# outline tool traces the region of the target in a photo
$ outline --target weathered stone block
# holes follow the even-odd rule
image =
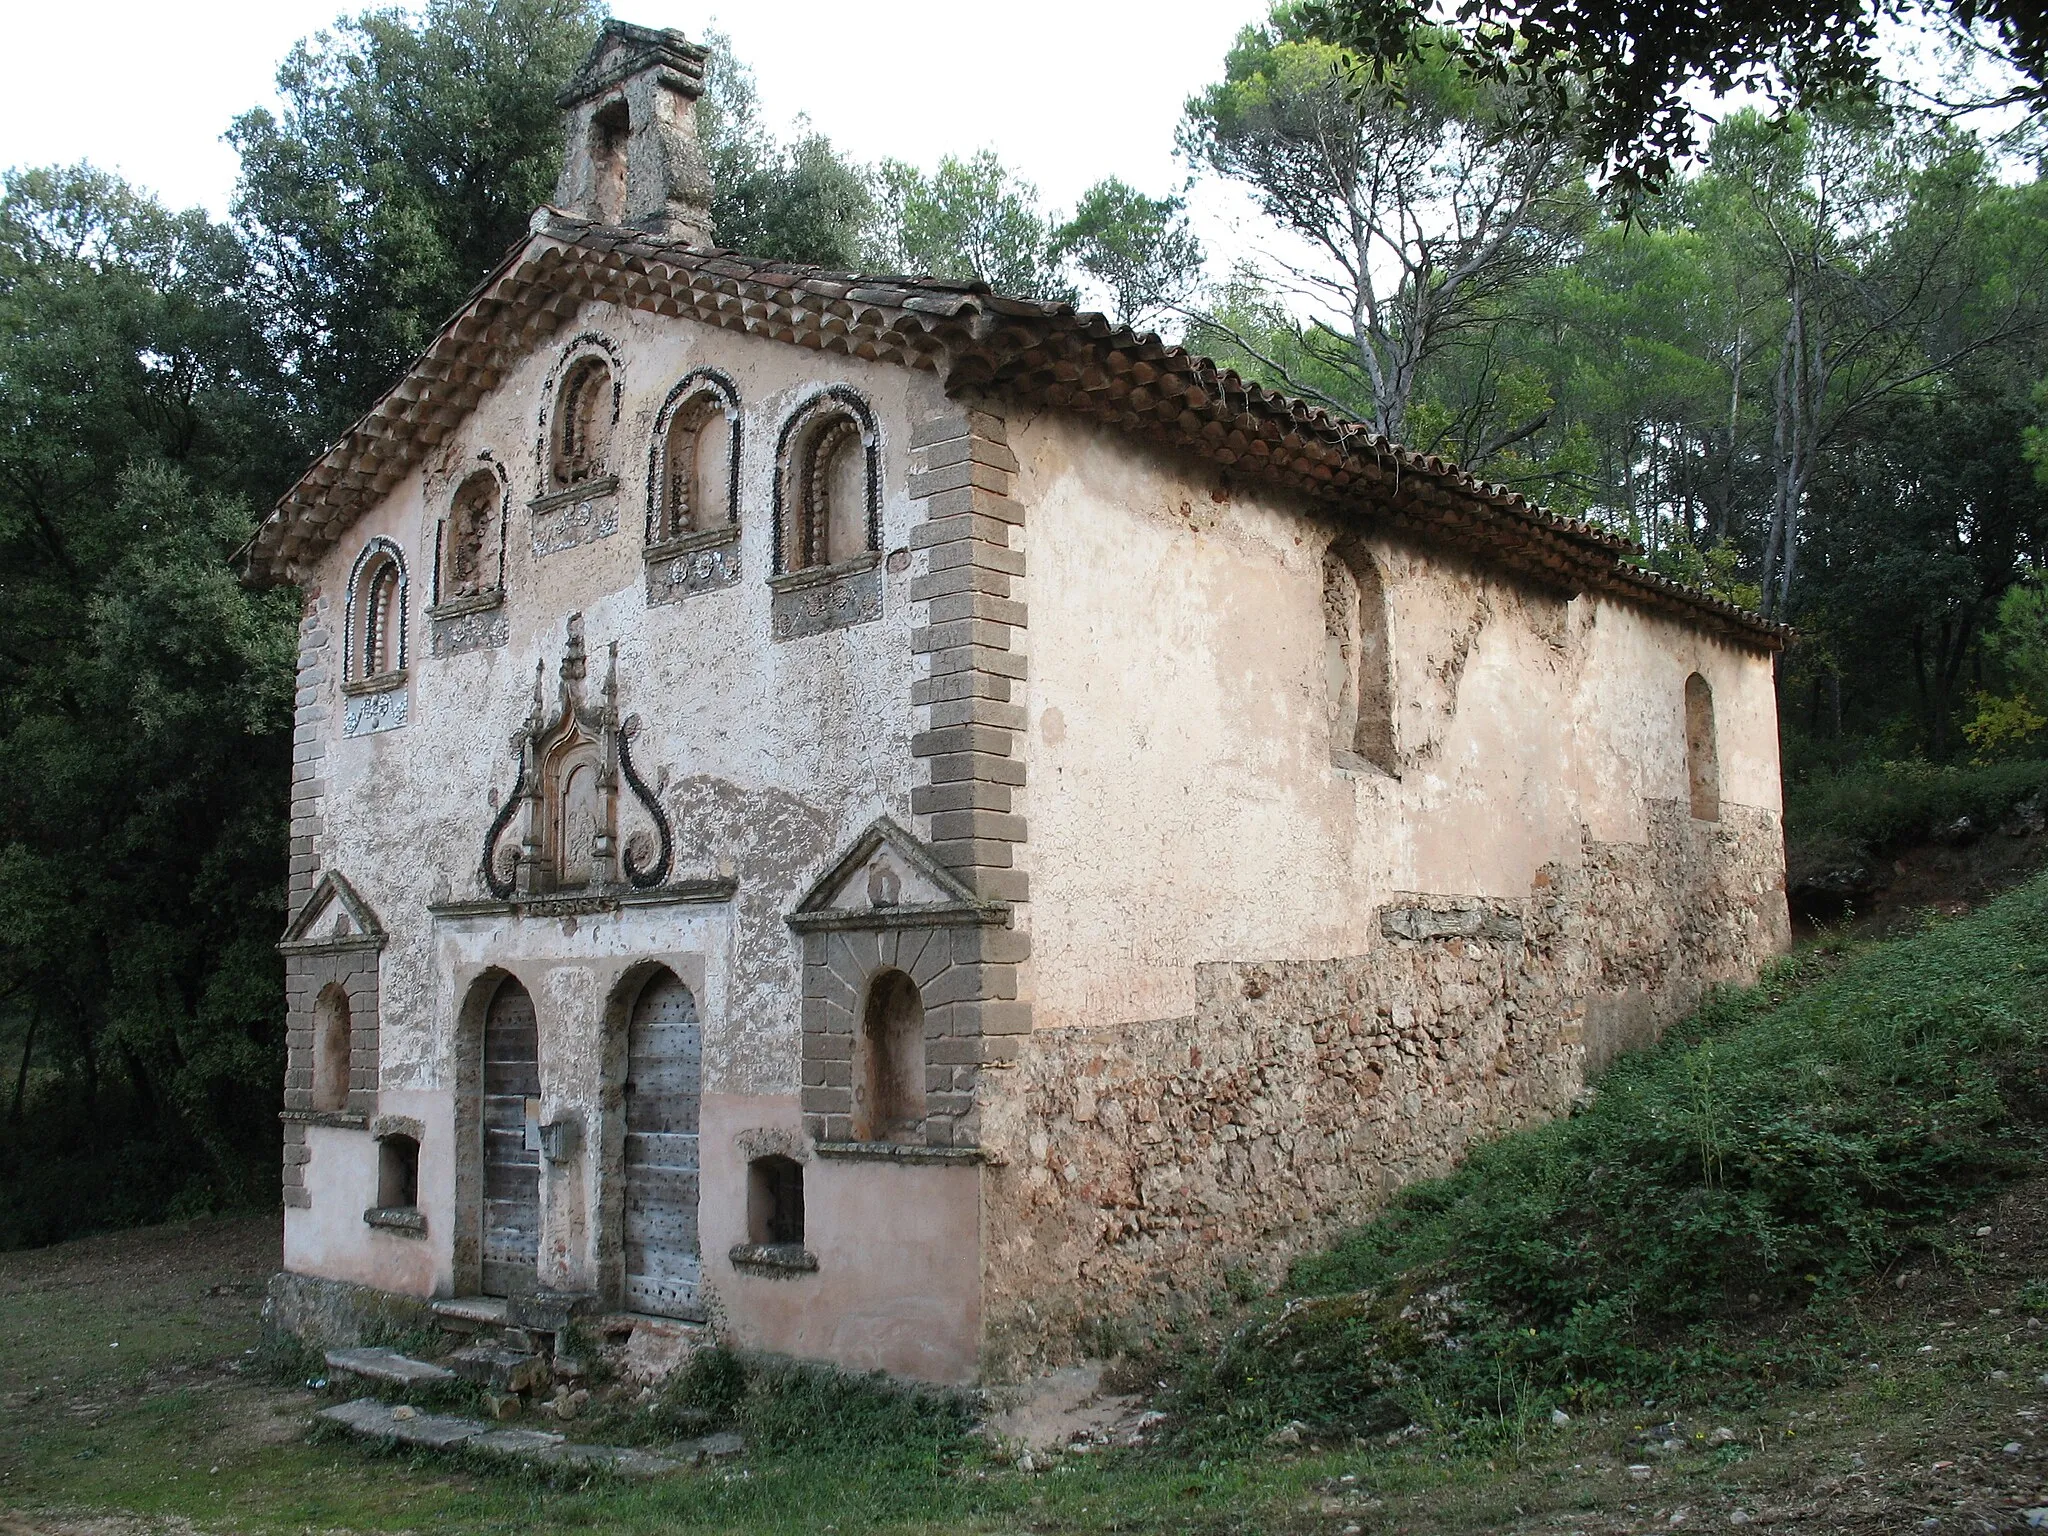
[[[979,752],[967,752],[931,757],[929,761],[931,782],[935,784],[966,780],[984,780],[1000,784],[1019,785],[1025,783],[1025,766],[1021,761]]]
[[[1009,729],[986,725],[964,724],[926,731],[912,735],[910,749],[913,757],[934,757],[956,753],[984,753],[1000,757],[1008,757],[1013,734]]]
[[[935,857],[950,868],[957,869],[976,867],[987,869],[1005,869],[1014,863],[1014,843],[981,839],[958,839],[933,842],[931,846]]]
[[[981,839],[1018,842],[1028,841],[1028,826],[1025,817],[984,810],[960,810],[934,814],[931,823],[931,835],[934,840]]]
[[[1013,803],[1014,791],[1005,785],[976,780],[919,786],[912,789],[911,806],[914,813],[924,815],[953,811],[983,810],[993,812],[1009,812]]]

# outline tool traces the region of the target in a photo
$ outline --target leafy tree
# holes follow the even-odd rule
[[[780,143],[761,125],[752,71],[733,56],[728,38],[712,32],[704,38],[711,51],[704,94],[698,105],[699,125],[712,175],[714,237],[721,246],[753,255],[844,270],[859,266],[877,211],[870,175],[840,157],[825,136],[804,130],[793,142]]]
[[[2001,56],[2018,75],[2001,103],[2038,105],[2048,98],[2048,15],[2032,0],[1791,0],[1701,0],[1645,8],[1620,0],[1315,0],[1314,22],[1330,37],[1387,71],[1397,67],[1418,27],[1446,23],[1456,26],[1454,48],[1466,68],[1495,78],[1534,77],[1548,88],[1526,100],[1531,126],[1573,121],[1581,153],[1591,164],[1604,165],[1627,200],[1664,187],[1697,148],[1698,86],[1717,98],[1759,91],[1786,109],[1806,110],[1846,98],[1872,98],[1884,82],[1878,37],[1880,21],[1909,18],[1948,35],[1963,50]]]
[[[1311,328],[1301,343],[1349,386],[1335,395],[1291,374],[1253,338],[1237,332],[1237,343],[1295,385],[1343,409],[1355,400],[1373,429],[1392,438],[1407,434],[1409,406],[1425,370],[1436,356],[1496,324],[1521,287],[1564,255],[1586,203],[1581,173],[1559,136],[1506,131],[1519,118],[1522,81],[1472,75],[1435,31],[1416,31],[1396,64],[1372,76],[1314,27],[1310,10],[1290,0],[1275,6],[1266,24],[1243,30],[1225,60],[1225,78],[1188,102],[1181,137],[1182,153],[1214,173],[1249,186],[1269,218],[1308,247],[1301,259],[1266,252],[1262,275],[1267,286],[1307,305]],[[1483,462],[1489,445],[1476,444],[1468,459]]]
[[[339,434],[423,349],[471,289],[524,234],[530,214],[553,193],[563,148],[555,95],[593,43],[604,14],[601,0],[431,0],[418,17],[399,10],[366,12],[296,45],[278,72],[282,117],[260,107],[239,117],[228,137],[243,159],[234,215],[253,258],[266,326],[291,375],[297,399],[322,441]]]
[[[281,1060],[281,970],[270,947],[281,918],[296,610],[289,593],[250,593],[237,582],[229,558],[253,533],[252,497],[268,498],[292,452],[283,384],[244,291],[248,260],[230,232],[197,213],[172,215],[110,177],[84,168],[10,175],[0,206],[0,776],[10,788],[0,809],[0,1017],[20,1050],[0,1164],[14,1197],[0,1214],[0,1247],[157,1213],[182,1181],[196,1178],[218,1198],[246,1195],[273,1165],[273,1091]],[[30,1064],[50,1069],[31,1097]]]
[[[1053,260],[1072,262],[1109,293],[1114,319],[1135,326],[1186,310],[1202,274],[1204,258],[1200,243],[1187,223],[1180,198],[1149,198],[1114,176],[1095,184],[1083,196],[1073,215],[1052,234]]]
[[[1053,237],[1054,222],[1038,209],[1036,188],[1007,169],[991,151],[984,150],[967,159],[946,155],[931,174],[894,160],[880,166],[881,214],[876,237],[876,262],[899,271],[985,282],[1000,292],[1027,297],[1072,300],[1075,291],[1061,270],[1061,256]]]

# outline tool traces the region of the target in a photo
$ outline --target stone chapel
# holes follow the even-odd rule
[[[614,1331],[701,1324],[738,1346],[952,1384],[1010,1376],[1058,1355],[1087,1320],[1157,1308],[1240,1265],[1269,1266],[1371,1213],[1403,1181],[1444,1169],[1470,1141],[1565,1110],[1591,1073],[1787,943],[1771,625],[1641,569],[1626,544],[1101,316],[927,277],[839,274],[713,249],[694,109],[707,54],[682,36],[612,22],[561,97],[568,156],[554,200],[383,400],[310,467],[260,529],[250,573],[303,592],[294,755],[283,1179],[286,1289],[334,1298],[412,1297],[465,1316],[592,1316]]]

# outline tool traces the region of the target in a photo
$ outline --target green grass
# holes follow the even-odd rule
[[[1366,1433],[1414,1420],[1502,1434],[1560,1403],[1583,1407],[1690,1382],[1693,1392],[1748,1375],[1827,1374],[1828,1349],[1773,1346],[1761,1355],[1729,1340],[1744,1319],[1784,1306],[1825,1308],[1943,1218],[2038,1165],[2048,1041],[2048,880],[2038,880],[1967,919],[1837,955],[1819,949],[1780,963],[1759,987],[1718,996],[1654,1050],[1617,1062],[1578,1114],[1480,1146],[1454,1175],[1408,1188],[1384,1216],[1295,1267],[1281,1295],[1260,1309],[1219,1356],[1190,1361],[1176,1403],[1190,1439],[1262,1433],[1292,1418],[1319,1429]]]

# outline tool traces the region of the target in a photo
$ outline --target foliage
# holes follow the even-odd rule
[[[713,232],[718,245],[756,256],[846,270],[858,267],[877,210],[870,175],[841,158],[824,135],[803,130],[793,142],[778,142],[760,121],[752,71],[732,55],[729,40],[713,31],[703,38],[710,51],[705,92],[698,105],[699,127],[713,181]]]
[[[662,1410],[673,1418],[694,1414],[711,1424],[741,1428],[751,1446],[769,1453],[798,1453],[829,1457],[930,1458],[958,1450],[973,1419],[966,1401],[958,1394],[904,1385],[878,1372],[866,1375],[750,1357],[721,1346],[699,1350],[665,1388]]]
[[[1008,170],[990,150],[969,157],[943,156],[931,174],[899,161],[886,161],[879,169],[881,216],[875,236],[879,263],[894,270],[965,281],[982,281],[1001,292],[1026,297],[1071,300],[1074,291],[1062,272],[1053,237],[1053,221],[1037,209],[1037,189]]]
[[[1547,126],[1568,115],[1576,122],[1580,150],[1592,164],[1603,165],[1624,199],[1665,186],[1697,149],[1701,86],[1717,98],[1755,91],[1789,109],[1875,94],[1882,81],[1879,22],[1898,15],[1944,20],[1966,49],[2000,52],[2021,75],[2012,98],[2039,105],[2048,81],[2048,19],[2028,0],[1927,0],[1901,8],[1867,0],[1744,0],[1721,4],[1693,3],[1648,9],[1613,0],[1320,0],[1314,14],[1328,34],[1387,69],[1396,65],[1416,27],[1450,16],[1458,27],[1457,50],[1466,67],[1483,74],[1531,73],[1551,88],[1529,104],[1532,119]]]
[[[599,0],[431,0],[417,16],[400,10],[368,11],[296,45],[278,72],[282,116],[258,107],[239,117],[228,137],[243,161],[234,214],[255,265],[263,320],[319,442],[333,439],[421,352],[471,288],[523,237],[533,209],[551,197],[561,164],[561,127],[554,97],[594,41],[605,10]]]
[[[1111,316],[1133,327],[1183,309],[1193,296],[1205,263],[1202,248],[1186,220],[1180,198],[1152,199],[1113,176],[1088,189],[1071,217],[1052,233],[1052,256],[1055,261],[1073,261],[1087,277],[1108,290]]]
[[[2048,725],[2048,718],[2036,713],[2025,693],[2002,697],[1981,691],[1976,694],[1976,715],[1962,728],[1980,763],[2021,750]]]
[[[291,594],[245,591],[228,561],[255,529],[249,492],[275,482],[291,437],[277,425],[284,394],[250,307],[237,296],[246,266],[232,235],[196,213],[174,216],[109,177],[81,169],[11,176],[0,209],[0,667],[0,775],[11,789],[0,812],[0,1016],[21,1054],[0,1157],[0,1179],[12,1192],[0,1242],[44,1241],[96,1225],[162,1215],[182,1186],[203,1204],[247,1198],[274,1166],[274,1088],[281,1066],[281,970],[270,945],[280,921],[296,612]],[[32,1057],[59,1069],[29,1092]]]
[[[1305,247],[1298,259],[1276,249],[1261,256],[1265,284],[1302,300],[1309,314],[1298,344],[1344,381],[1343,390],[1326,394],[1309,379],[1295,378],[1254,338],[1235,332],[1232,339],[1295,388],[1357,413],[1381,434],[1401,439],[1421,373],[1435,357],[1482,330],[1528,279],[1555,264],[1585,211],[1578,170],[1556,135],[1505,132],[1519,117],[1517,77],[1485,78],[1464,70],[1434,29],[1417,29],[1383,73],[1366,75],[1313,24],[1309,8],[1283,0],[1261,26],[1245,27],[1224,59],[1224,78],[1188,101],[1179,144],[1188,160],[1251,189],[1266,216]],[[1492,451],[1475,443],[1475,460]]]
[[[1719,1344],[1712,1325],[1770,1306],[1835,1296],[1912,1242],[1914,1234],[2031,1166],[2039,1144],[2038,1074],[2048,1063],[2048,878],[1959,921],[1836,959],[1817,951],[1782,963],[1755,989],[1719,994],[1651,1051],[1622,1059],[1599,1079],[1593,1100],[1570,1117],[1480,1146],[1455,1174],[1404,1189],[1387,1214],[1293,1268],[1284,1293],[1183,1381],[1175,1406],[1191,1434],[1248,1434],[1293,1417],[1325,1431],[1369,1432],[1394,1422],[1493,1419],[1524,1400],[1598,1402],[1619,1393],[1702,1389],[1686,1372],[1741,1373],[1744,1358]]]
[[[1965,766],[1932,764],[1920,759],[1885,762],[1787,784],[1786,821],[1790,833],[1803,843],[1829,843],[1863,857],[1880,856],[1924,839],[1936,828],[1967,817],[1980,828],[1996,826],[2023,803],[2048,792],[2048,761],[2032,760]]]

